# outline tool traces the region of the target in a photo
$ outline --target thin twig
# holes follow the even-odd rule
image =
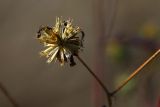
[[[115,20],[117,17],[118,4],[118,0],[113,0],[113,4],[112,7],[113,7],[107,16],[109,16],[109,20],[107,25],[108,25],[107,29],[105,29],[106,27],[105,23],[106,17],[105,17],[106,15],[105,14],[106,10],[104,6],[105,1],[101,0],[94,0],[94,6],[93,4],[94,8],[93,6],[94,12],[94,18],[97,23],[95,24],[97,24],[96,28],[97,26],[96,31],[98,28],[99,32],[99,36],[98,45],[97,44],[98,48],[97,47],[98,51],[96,52],[100,52],[104,53],[103,50],[104,52],[104,47],[101,45],[104,44],[106,45],[108,42],[110,36],[111,38],[111,34],[115,25]],[[103,82],[99,81],[99,77],[97,80],[97,76],[94,74],[91,73],[93,73],[91,69],[81,61],[82,63],[88,70],[94,77],[98,82],[104,90],[108,97],[109,96],[110,96],[110,93],[106,91],[109,91],[104,88],[105,86],[101,83]],[[102,71],[104,69],[103,68],[99,66],[103,66],[105,64],[101,62],[98,66],[97,64],[98,69],[102,69],[102,70],[99,71]],[[112,102],[110,97],[109,97],[107,98],[111,101],[109,101],[110,104],[108,105],[112,105]],[[99,60],[103,59],[103,55],[100,55]],[[98,53],[97,53],[98,55],[100,54]],[[106,31],[106,35],[105,33]]]
[[[150,62],[160,53],[160,49],[159,49],[150,57],[141,65],[133,72],[130,76],[117,87],[111,94],[113,96],[118,92],[131,80],[139,73],[140,73],[141,70]]]
[[[89,72],[97,81],[104,91],[105,92],[108,99],[109,107],[113,106],[112,105],[111,95],[108,89],[97,76],[88,66],[79,56],[76,56],[79,61],[86,67]]]
[[[14,107],[19,107],[19,106],[16,101],[15,101],[13,97],[11,97],[11,96],[7,90],[1,82],[0,84],[0,89],[8,99],[13,106]]]

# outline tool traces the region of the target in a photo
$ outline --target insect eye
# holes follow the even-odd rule
[[[64,26],[67,26],[67,22],[65,20],[64,22]]]

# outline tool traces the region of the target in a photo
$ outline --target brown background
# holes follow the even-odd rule
[[[77,64],[76,66],[71,68],[67,63],[63,68],[57,63],[47,64],[45,63],[46,59],[40,57],[38,53],[43,47],[36,39],[36,33],[38,30],[40,25],[54,25],[56,16],[62,16],[65,18],[74,18],[74,24],[80,26],[84,31],[86,35],[84,44],[85,46],[84,51],[80,53],[82,57],[95,71],[100,72],[97,63],[97,59],[103,59],[104,64],[100,65],[103,67],[104,83],[109,86],[111,91],[114,87],[113,80],[114,75],[118,75],[127,71],[132,71],[147,58],[150,54],[143,51],[138,51],[134,48],[135,61],[129,66],[123,66],[110,62],[108,56],[99,56],[103,54],[99,51],[98,46],[105,48],[104,44],[99,44],[99,38],[103,35],[107,34],[108,25],[111,18],[110,14],[115,7],[112,0],[102,1],[104,0],[0,0],[0,82],[2,82],[21,107],[94,107],[95,102],[93,102],[92,96],[93,84],[93,79],[82,65],[76,60]],[[117,32],[126,32],[132,34],[138,29],[141,24],[148,20],[152,20],[159,25],[160,23],[160,0],[119,0],[117,14],[114,27],[111,38],[106,41],[110,41],[114,37]],[[114,107],[147,107],[145,102],[149,99],[151,103],[150,107],[155,107],[158,96],[160,96],[160,79],[159,66],[160,62],[158,58],[153,64],[147,67],[146,71],[154,71],[154,73],[149,73],[143,78],[144,72],[138,76],[140,83],[129,93],[121,96],[120,94],[116,96]],[[0,107],[12,107],[8,100],[0,90]],[[152,78],[151,89],[146,92],[144,90],[146,89],[144,84],[147,84]],[[105,40],[108,38],[104,36]],[[108,65],[111,68],[107,68]]]

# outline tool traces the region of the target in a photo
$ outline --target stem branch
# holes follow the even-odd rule
[[[0,89],[8,99],[13,106],[14,107],[19,107],[15,100],[14,101],[14,97],[13,99],[7,90],[1,82],[0,84]]]
[[[79,56],[76,56],[79,61],[86,67],[89,72],[96,80],[102,88],[106,94],[106,95],[108,99],[109,107],[111,107],[112,104],[111,95],[108,89],[97,76],[88,66]]]
[[[111,96],[113,96],[122,89],[125,85],[139,73],[146,65],[150,62],[160,53],[160,49],[159,49],[150,57],[141,65],[134,71],[131,75],[118,86],[111,94]]]

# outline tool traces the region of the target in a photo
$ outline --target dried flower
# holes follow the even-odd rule
[[[78,27],[73,26],[72,24],[72,20],[70,19],[63,21],[62,18],[57,17],[56,19],[56,23],[54,27],[50,27],[46,26],[39,29],[37,36],[38,40],[40,40],[41,44],[42,42],[46,48],[45,50],[40,52],[40,55],[48,58],[47,63],[51,63],[54,60],[58,60],[62,66],[63,64],[69,60],[70,60],[70,66],[74,66],[76,64],[74,60],[73,56],[77,56],[79,52],[80,49],[82,49],[83,45],[84,32]]]

